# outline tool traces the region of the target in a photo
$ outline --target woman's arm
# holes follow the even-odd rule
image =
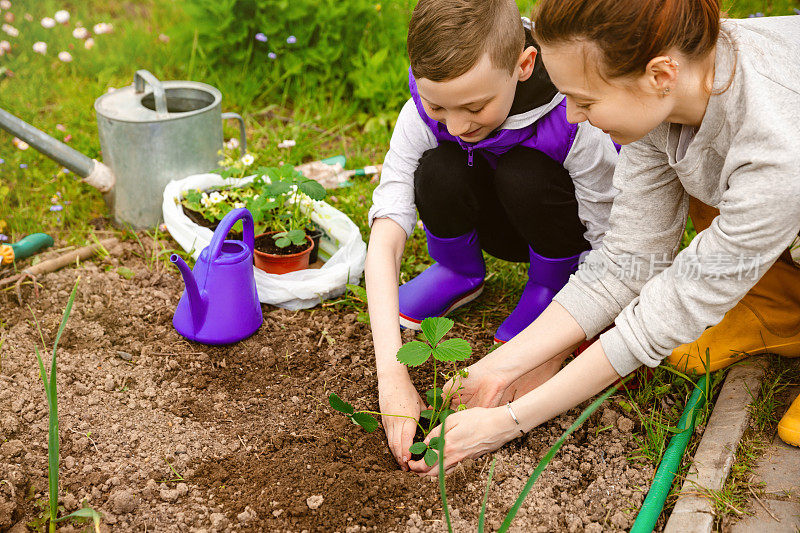
[[[468,368],[468,377],[461,380],[460,396],[453,400],[466,404],[469,407],[493,407],[499,404],[501,397],[508,386],[520,377],[585,339],[585,334],[573,317],[559,303],[551,303],[536,321],[511,340],[484,357]],[[444,387],[447,391],[448,383]]]
[[[451,414],[446,420],[445,445],[444,451],[446,471],[465,458],[474,458],[496,449],[525,432],[580,404],[606,388],[620,378],[605,355],[600,342],[596,342],[547,382],[510,404],[513,411],[519,421],[519,426],[513,419],[506,405],[490,408],[469,409]],[[437,476],[438,466],[429,467],[422,460],[409,462],[410,469],[424,476]],[[437,426],[426,438],[426,443],[441,432],[441,426]]]

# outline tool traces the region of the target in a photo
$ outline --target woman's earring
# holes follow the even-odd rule
[[[664,89],[662,93],[662,96],[667,96],[670,92],[670,88],[668,87]]]

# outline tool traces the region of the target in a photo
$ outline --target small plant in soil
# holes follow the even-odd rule
[[[252,213],[257,235],[273,231],[277,231],[272,236],[275,246],[280,249],[305,244],[305,234],[317,231],[310,217],[314,210],[314,201],[322,201],[326,196],[326,191],[322,185],[298,172],[289,164],[278,167],[259,167],[255,172],[256,176],[251,183],[241,186],[217,187],[205,190],[188,190],[183,193],[181,204],[188,216],[196,222],[214,228],[232,209],[245,207]],[[241,232],[241,222],[233,228]],[[224,173],[220,173],[225,177],[231,177]]]
[[[429,408],[421,412],[420,420],[414,419],[418,427],[414,442],[409,450],[416,459],[424,458],[425,463],[432,467],[438,460],[439,437],[434,437],[428,445],[423,441],[433,429],[455,411],[450,407],[454,399],[458,398],[461,379],[467,377],[467,370],[458,368],[456,363],[468,359],[472,351],[468,342],[459,338],[443,339],[453,326],[453,321],[443,317],[429,317],[422,321],[420,339],[405,343],[398,351],[397,360],[409,367],[419,366],[433,358],[433,388],[427,391],[425,395]],[[332,408],[342,413],[368,432],[373,432],[380,423],[371,415],[411,418],[406,416],[365,410],[355,411],[354,407],[340,398],[334,392],[329,395],[329,402]],[[453,386],[446,391],[436,386],[439,379],[452,380]],[[466,408],[459,400],[458,410]],[[442,366],[448,367],[452,363],[452,368],[441,371]]]
[[[65,327],[73,305],[78,285],[77,280],[63,314],[53,347],[50,372],[48,376],[42,359],[37,346],[36,354],[40,372],[40,376],[44,384],[49,412],[48,455],[49,505],[49,532],[54,533],[56,529],[56,523],[68,519],[93,519],[95,530],[99,533],[99,526],[100,514],[89,507],[80,509],[68,515],[58,518],[59,470],[59,431],[57,397],[57,346]]]

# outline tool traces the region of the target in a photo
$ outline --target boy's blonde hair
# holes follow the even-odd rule
[[[525,33],[518,8],[514,0],[419,0],[413,12],[409,26],[407,45],[412,71],[416,78],[423,78],[438,82],[451,80],[460,76],[476,65],[484,53],[488,53],[492,66],[512,74],[525,43]]]

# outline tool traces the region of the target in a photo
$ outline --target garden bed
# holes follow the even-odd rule
[[[265,322],[255,336],[229,347],[210,347],[188,342],[177,334],[170,321],[184,284],[176,271],[157,261],[143,261],[139,256],[153,257],[136,243],[126,243],[120,261],[133,273],[119,269],[115,258],[44,276],[38,300],[28,285],[23,290],[50,347],[74,279],[81,278],[73,312],[59,346],[62,503],[70,511],[83,500],[104,514],[104,522],[114,531],[432,531],[443,531],[438,486],[413,474],[400,472],[388,451],[382,430],[367,434],[328,407],[327,394],[336,390],[359,408],[378,408],[371,333],[346,306],[294,312],[263,305]],[[573,434],[536,484],[511,529],[515,531],[614,531],[630,528],[652,477],[653,467],[633,461],[637,423],[615,411],[613,403],[602,409]],[[0,363],[0,530],[36,519],[47,492],[47,408],[34,353],[39,337],[30,309],[19,305],[11,290],[0,293],[4,324]],[[490,495],[487,524],[495,529],[541,456],[580,412],[574,410],[496,452],[497,468]],[[467,463],[447,478],[455,531],[474,531],[488,469],[488,457]],[[474,323],[458,323],[451,333],[468,339],[478,355],[487,352],[495,323],[481,329],[477,316]],[[428,369],[411,371],[414,376],[430,375]]]

